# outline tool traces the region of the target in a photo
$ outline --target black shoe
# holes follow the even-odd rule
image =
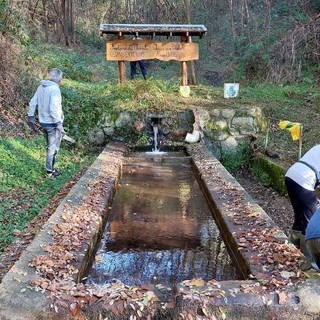
[[[59,176],[62,174],[56,170],[55,170],[51,172],[49,171],[47,171],[47,176],[52,179],[54,180]]]
[[[302,247],[301,246],[301,241],[302,235],[301,231],[297,230],[290,230],[289,233],[289,238],[288,236],[289,241],[293,244],[298,248]]]

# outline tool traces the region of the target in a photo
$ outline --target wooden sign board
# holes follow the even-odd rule
[[[199,60],[199,53],[198,44],[194,43],[176,42],[158,42],[151,40],[114,40],[112,41],[107,41],[106,48],[106,60],[129,61],[134,61],[152,59],[156,59],[164,61],[174,60],[177,61],[182,61]]]

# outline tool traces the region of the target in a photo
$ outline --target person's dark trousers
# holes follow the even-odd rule
[[[136,67],[137,61],[131,61],[130,64],[130,74],[132,80],[136,74]]]
[[[140,61],[131,61],[130,64],[130,73],[131,79],[135,79],[134,78],[137,72],[136,67],[137,62],[138,62],[139,66],[141,70],[143,76],[145,80],[147,75],[147,70],[146,65],[144,60],[142,60]]]
[[[314,213],[317,209],[317,199],[316,192],[308,190],[302,187],[290,178],[285,177],[285,183],[288,194],[293,208],[294,214],[294,221],[292,229],[294,230],[301,231],[304,236],[305,230],[310,219]]]
[[[147,70],[146,65],[144,60],[140,60],[139,62],[138,60],[139,67],[140,65],[141,72],[145,80],[147,75]]]

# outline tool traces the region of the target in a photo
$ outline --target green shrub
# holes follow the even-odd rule
[[[248,145],[243,143],[240,143],[235,150],[225,150],[221,152],[221,157],[220,161],[229,172],[231,172],[238,168],[245,167],[249,167],[251,158],[250,150]]]
[[[251,167],[251,171],[255,177],[257,177],[260,182],[264,185],[269,187],[270,186],[272,185],[272,180],[269,174],[265,171],[258,165],[254,162],[253,162]]]

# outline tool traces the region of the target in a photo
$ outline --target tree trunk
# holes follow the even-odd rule
[[[191,23],[191,0],[184,0],[185,13],[187,25]],[[191,77],[191,84],[194,85],[196,84],[196,76],[194,60],[189,62]],[[187,36],[187,42],[191,42],[192,40],[190,36]]]
[[[42,0],[43,12],[43,21],[45,37],[45,42],[48,42],[49,40],[49,32],[48,17],[47,0]]]
[[[234,40],[236,37],[236,29],[234,17],[233,2],[233,0],[228,0],[229,4],[229,12],[231,21],[231,25],[232,33]]]

